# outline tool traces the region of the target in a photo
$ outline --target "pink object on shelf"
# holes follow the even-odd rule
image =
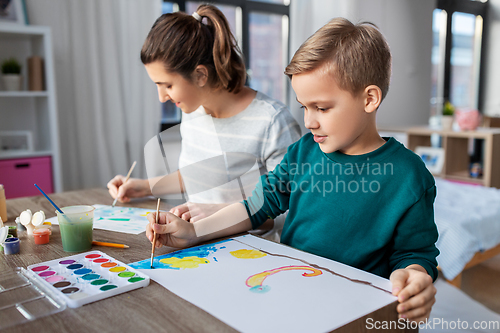
[[[53,193],[53,182],[51,162],[51,157],[49,156],[40,157],[15,159],[0,160],[0,184],[4,184],[6,199],[27,196],[35,196],[40,194],[34,185],[35,182],[47,193]]]
[[[481,117],[478,111],[478,110],[461,109],[455,111],[456,119],[459,126],[461,130],[465,131],[466,130],[474,130],[479,126]]]

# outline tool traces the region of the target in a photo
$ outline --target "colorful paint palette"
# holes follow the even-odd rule
[[[100,251],[92,251],[29,266],[27,267],[33,277],[61,297],[69,307],[74,308],[128,291],[149,285],[150,280],[148,276],[121,262]]]

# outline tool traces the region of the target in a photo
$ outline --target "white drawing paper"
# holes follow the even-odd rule
[[[224,241],[191,248],[155,257],[154,262],[155,269],[150,269],[150,258],[129,265],[138,269],[169,290],[242,332],[324,332],[333,330],[397,300],[390,294],[391,284],[388,280],[337,262],[250,235],[246,235]]]

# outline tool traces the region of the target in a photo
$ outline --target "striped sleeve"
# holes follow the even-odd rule
[[[286,110],[281,109],[274,116],[271,121],[271,123],[268,127],[266,144],[263,148],[261,160],[265,161],[265,165],[268,172],[272,171],[280,163],[284,156],[288,147],[293,143],[300,139],[301,135],[300,127],[291,114]]]

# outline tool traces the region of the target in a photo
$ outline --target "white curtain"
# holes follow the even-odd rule
[[[155,86],[150,80],[140,60],[140,50],[146,36],[155,20],[161,13],[161,0],[26,0],[30,25],[51,26],[53,39],[57,100],[64,190],[68,190],[104,186],[116,174],[126,174],[134,159],[138,162],[133,177],[145,177],[145,170],[143,149],[146,142],[158,132],[161,115]]]
[[[372,22],[378,26],[388,41],[393,57],[391,84],[387,97],[383,102],[377,114],[377,124],[382,127],[397,127],[427,124],[430,114],[432,27],[432,12],[435,7],[435,0],[291,0],[291,28],[290,35],[291,39],[290,52],[291,57],[302,43],[319,28],[335,17],[344,17],[355,23],[366,21]],[[303,119],[302,111],[295,100],[296,96],[291,92],[289,104],[292,112],[296,119]],[[309,132],[303,128],[303,133]]]

